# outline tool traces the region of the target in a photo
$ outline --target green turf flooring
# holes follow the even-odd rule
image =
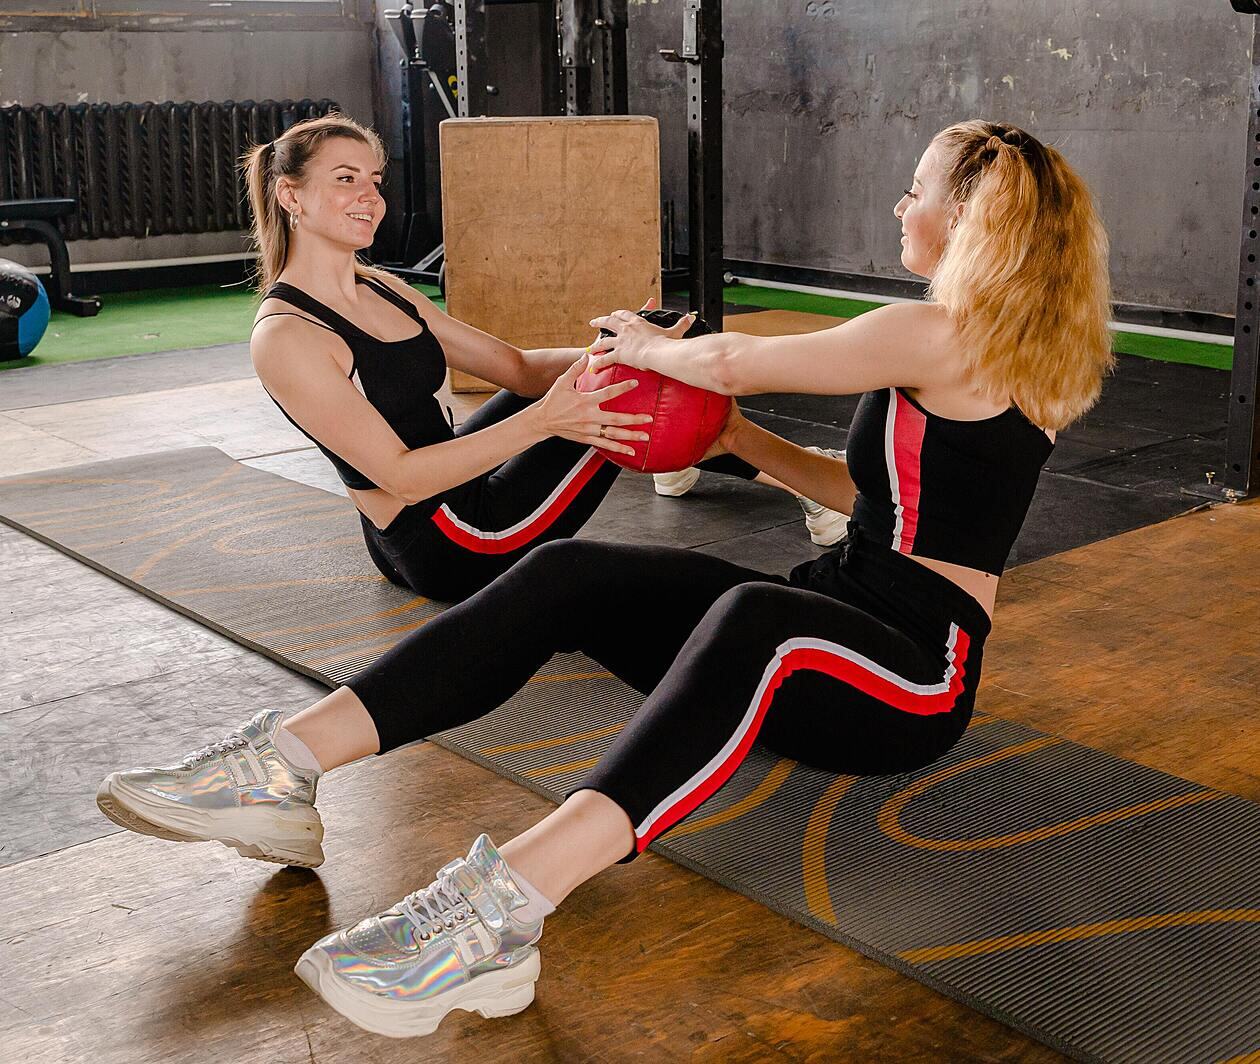
[[[200,348],[247,341],[257,302],[256,293],[244,284],[233,286],[206,286],[162,289],[102,295],[102,309],[96,317],[82,318],[62,312],[54,313],[43,338],[33,354],[23,359],[0,362],[0,370],[157,352]],[[416,285],[419,290],[432,298],[439,298],[437,287]]]
[[[60,312],[53,315],[46,333],[35,353],[27,358],[0,363],[0,370],[156,352],[199,348],[247,341],[257,295],[244,285],[224,287],[207,286],[111,294],[102,297],[102,310],[96,318],[80,318]],[[768,309],[781,309],[850,318],[882,305],[875,302],[746,285],[727,286],[723,297],[731,304]],[[1115,334],[1115,351],[1157,360],[1223,369],[1232,367],[1232,347],[1121,331]],[[436,287],[416,285],[419,290],[442,305]]]

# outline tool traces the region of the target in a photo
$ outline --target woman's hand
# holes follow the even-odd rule
[[[546,394],[530,408],[540,430],[551,436],[556,436],[603,449],[631,455],[635,453],[632,447],[616,442],[623,440],[646,441],[650,438],[646,432],[628,427],[648,424],[654,419],[648,414],[625,414],[602,410],[599,405],[636,388],[639,382],[633,380],[625,381],[588,393],[579,392],[576,388],[576,381],[588,367],[589,358],[584,355],[558,377]]]
[[[725,421],[716,440],[708,449],[700,460],[704,461],[717,456],[728,453],[736,453],[737,439],[742,428],[747,423],[736,403],[732,401]]]
[[[592,326],[607,330],[614,335],[599,337],[591,347],[591,370],[596,371],[615,364],[642,369],[654,368],[648,364],[651,349],[662,340],[680,340],[695,320],[696,314],[686,315],[670,328],[662,328],[651,324],[637,314],[627,310],[618,310],[608,315],[594,319],[590,322]],[[650,300],[644,309],[650,309],[655,300]]]

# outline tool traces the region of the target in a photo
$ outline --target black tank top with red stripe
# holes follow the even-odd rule
[[[866,535],[900,553],[934,559],[1000,575],[1029,509],[1041,471],[1055,444],[1015,406],[991,418],[969,421],[952,420],[927,411],[903,389],[886,389],[863,394],[852,421],[847,444],[847,464],[858,491],[852,517]]]
[[[435,395],[444,382],[447,366],[442,348],[413,303],[381,282],[358,275],[355,282],[364,285],[409,315],[421,328],[416,335],[396,341],[382,341],[301,290],[283,281],[269,287],[263,299],[279,299],[300,309],[345,342],[353,357],[349,379],[382,416],[409,450],[455,438],[454,433]],[[322,451],[347,487],[358,490],[372,490],[379,486],[305,430],[272,395],[284,416]],[[303,316],[279,312],[261,316],[258,321],[275,316]]]

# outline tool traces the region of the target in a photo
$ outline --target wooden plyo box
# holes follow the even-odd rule
[[[651,295],[660,300],[659,132],[656,120],[645,116],[451,119],[440,125],[447,306],[450,315],[522,348],[585,346],[595,338],[588,320],[619,308],[638,309]],[[453,391],[493,389],[491,385],[453,369]]]

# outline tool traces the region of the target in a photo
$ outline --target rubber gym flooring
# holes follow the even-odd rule
[[[256,867],[215,846],[182,849],[118,832],[97,814],[90,796],[104,771],[196,745],[264,704],[304,705],[321,688],[7,528],[0,588],[7,647],[0,689],[0,794],[9,812],[0,847],[0,886],[9,977],[0,995],[0,1035],[17,1060],[690,1059],[1053,1060],[1057,1054],[1003,1026],[656,856],[598,879],[549,924],[538,1004],[517,1020],[490,1024],[456,1015],[425,1043],[382,1044],[331,1015],[290,976],[291,959],[316,936],[395,899],[466,843],[471,823],[493,824],[501,836],[522,828],[548,808],[542,799],[431,744],[339,773],[321,801],[333,846],[318,876]],[[1045,559],[1005,578],[982,710],[1255,801],[1260,733],[1251,708],[1260,667],[1254,619],[1260,591],[1250,559],[1260,542],[1260,524],[1250,504],[1159,523],[1193,505],[1177,489],[1220,461],[1226,376],[1222,371],[1124,358],[1096,414],[1062,441],[1037,499],[1045,508],[1020,559]],[[250,465],[331,487],[323,462],[268,404],[239,345],[4,373],[0,378],[0,433],[11,474],[209,443]],[[704,550],[780,569],[809,550],[794,513],[771,514],[762,528],[722,520],[719,490],[707,482],[692,503],[705,507]],[[804,443],[842,444],[845,414],[832,402],[761,397],[757,416]],[[624,539],[640,533],[643,514],[680,503],[654,498],[644,482],[625,476],[589,534]]]

